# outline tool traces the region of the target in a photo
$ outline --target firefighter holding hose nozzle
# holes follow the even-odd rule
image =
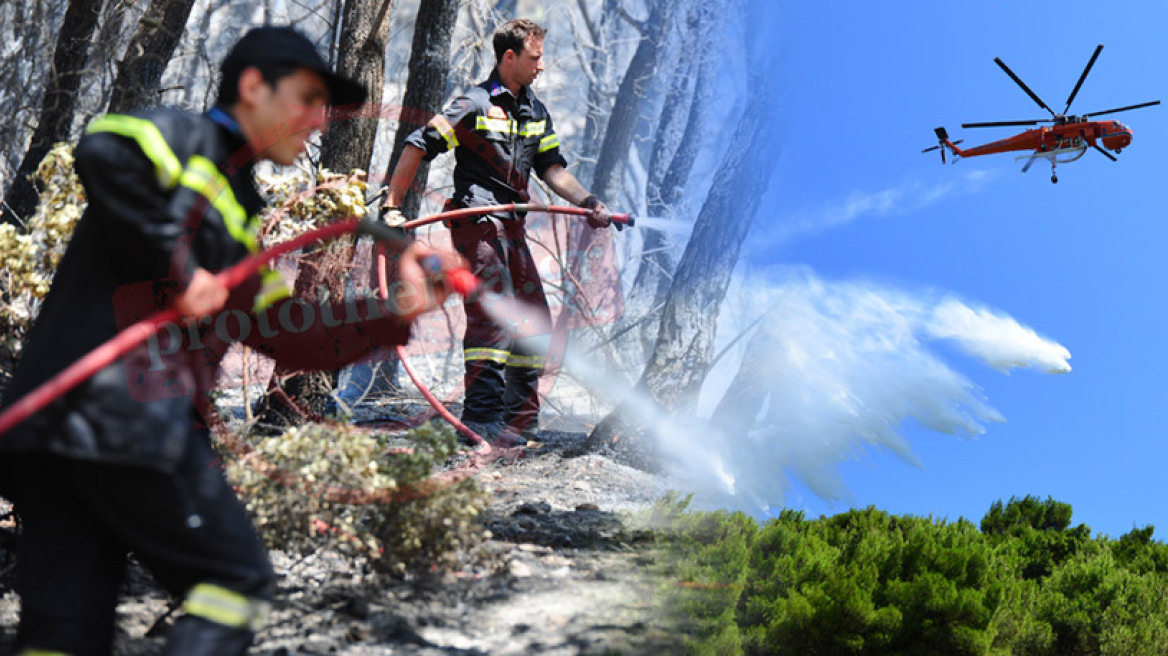
[[[421,162],[451,150],[455,151],[454,192],[445,209],[528,203],[528,177],[533,171],[559,195],[574,205],[590,209],[586,219],[594,229],[615,225],[612,212],[567,170],[550,114],[530,86],[544,69],[543,53],[546,30],[530,20],[518,19],[501,24],[492,38],[497,64],[487,80],[457,98],[441,113],[411,135],[391,178],[382,218],[392,226],[407,223],[400,209]],[[543,351],[509,335],[494,322],[481,301],[466,304],[467,326],[463,341],[465,365],[465,396],[461,420],[467,427],[497,446],[520,446],[537,435],[540,405],[537,383],[545,365]],[[456,250],[468,260],[472,272],[495,292],[525,301],[550,327],[550,313],[537,266],[526,243],[523,212],[503,212],[447,221]]]

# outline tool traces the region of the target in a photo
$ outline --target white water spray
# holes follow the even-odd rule
[[[662,217],[638,216],[635,218],[636,224],[636,228],[645,228],[658,230],[674,236],[685,237],[691,233],[693,228],[693,224],[678,220]]]
[[[900,431],[910,421],[943,433],[970,437],[985,432],[985,423],[1004,421],[975,384],[944,361],[935,344],[944,341],[1001,372],[1028,367],[1046,373],[1069,373],[1069,351],[1005,315],[936,293],[915,293],[867,282],[827,282],[802,269],[753,290],[754,307],[770,312],[760,325],[767,352],[749,354],[763,360],[766,379],[758,382],[768,395],[753,430],[745,434],[721,433],[718,439],[705,438],[676,450],[679,467],[705,503],[757,512],[782,505],[788,474],[801,480],[818,496],[831,500],[847,497],[847,487],[837,471],[840,464],[861,454],[865,446],[888,449],[908,464],[920,465]]]
[[[768,395],[750,432],[731,433],[691,417],[664,415],[646,395],[582,357],[566,357],[564,367],[593,388],[598,396],[617,402],[633,399],[634,420],[651,429],[667,459],[666,465],[683,487],[696,493],[698,504],[764,513],[783,504],[789,476],[798,478],[823,499],[845,498],[848,488],[837,470],[840,464],[861,454],[865,446],[889,449],[909,465],[921,465],[900,432],[908,421],[945,434],[972,436],[985,432],[985,423],[1004,421],[975,384],[945,363],[933,345],[945,341],[1001,372],[1027,367],[1046,373],[1069,373],[1069,351],[1003,314],[972,306],[951,296],[910,292],[866,282],[827,282],[804,270],[795,270],[774,281],[750,285],[747,315],[768,314],[758,327],[766,346],[764,354],[750,353],[765,360],[763,380],[754,381]],[[514,301],[487,304],[504,325],[537,326],[531,310]],[[735,372],[713,371],[709,380],[728,379]],[[720,332],[728,340],[736,331],[724,325]],[[725,358],[727,368],[736,369],[739,358]]]

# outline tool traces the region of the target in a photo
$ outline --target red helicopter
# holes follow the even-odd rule
[[[1048,122],[1053,125],[1031,129],[1005,139],[974,147],[963,149],[957,147],[961,140],[951,142],[944,127],[934,129],[940,143],[921,152],[927,152],[940,149],[942,163],[946,161],[946,150],[950,151],[958,158],[1013,151],[1030,151],[1015,158],[1027,160],[1021,171],[1026,172],[1037,159],[1048,159],[1052,168],[1051,183],[1059,182],[1055,170],[1058,163],[1070,163],[1082,157],[1088,147],[1092,147],[1113,161],[1118,161],[1108,150],[1118,153],[1132,142],[1132,130],[1122,123],[1112,120],[1092,121],[1091,117],[1131,110],[1160,104],[1160,100],[1079,115],[1067,115],[1071,104],[1103,48],[1098,45],[1066,102],[1066,107],[1061,114],[1055,113],[999,58],[994,59],[995,63],[1042,108],[1051,113],[1052,119],[971,123],[962,124],[962,128],[1035,125]]]

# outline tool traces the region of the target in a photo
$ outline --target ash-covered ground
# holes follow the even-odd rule
[[[491,491],[492,503],[482,519],[493,536],[486,546],[488,565],[403,581],[370,574],[366,568],[335,553],[322,552],[296,559],[276,551],[271,554],[281,581],[270,622],[258,635],[253,654],[437,655],[442,654],[666,654],[680,651],[679,632],[657,603],[665,582],[649,572],[658,556],[647,533],[632,526],[629,513],[652,503],[666,493],[666,483],[656,476],[621,465],[601,455],[565,457],[585,439],[585,433],[550,430],[518,459],[498,459],[478,471],[479,481]],[[115,655],[160,654],[168,621],[164,618],[171,600],[134,564],[123,591]],[[20,606],[12,587],[14,557],[6,550],[0,554],[0,654],[10,652]],[[13,523],[10,517],[0,527],[0,547],[10,547]]]

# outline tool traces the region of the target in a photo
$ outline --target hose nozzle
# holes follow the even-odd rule
[[[465,299],[470,299],[478,295],[480,291],[481,284],[479,280],[470,270],[463,268],[458,268],[443,272],[443,280],[454,291]]]
[[[624,226],[633,227],[635,226],[635,216],[631,213],[613,213],[610,218],[614,224],[623,224]]]
[[[458,268],[443,270],[440,258],[436,255],[428,255],[421,260],[423,268],[440,278],[447,287],[465,299],[470,299],[480,294],[481,281],[467,268]]]

